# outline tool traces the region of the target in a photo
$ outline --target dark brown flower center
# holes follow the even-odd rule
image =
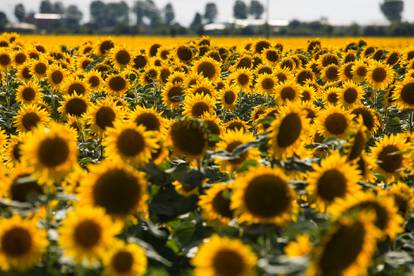
[[[119,151],[122,155],[130,157],[134,157],[140,154],[145,148],[145,141],[143,135],[134,129],[126,129],[122,131],[117,140],[117,147]]]
[[[339,135],[344,134],[348,127],[348,123],[346,118],[343,114],[339,113],[333,113],[329,115],[328,115],[324,123],[325,127],[328,131],[330,133],[334,135]]]
[[[18,258],[23,256],[31,251],[33,241],[30,233],[27,229],[17,226],[16,226],[4,232],[1,242],[1,248],[5,255],[14,258]]]
[[[347,182],[345,176],[339,171],[335,169],[331,169],[324,172],[320,177],[317,182],[317,192],[318,196],[322,198],[325,201],[331,202],[338,198],[342,198],[346,194],[347,186]]]
[[[22,124],[25,129],[29,131],[36,127],[40,121],[40,118],[36,112],[31,112],[24,114],[24,116],[22,118]]]
[[[70,153],[69,151],[69,147],[66,141],[62,137],[53,137],[47,138],[40,143],[38,150],[38,156],[39,160],[44,166],[52,168],[52,167],[56,167],[64,163],[68,158]]]
[[[126,251],[119,251],[113,256],[112,261],[112,265],[114,269],[117,273],[124,274],[130,272],[132,268],[134,262],[134,258],[132,254],[130,252]]]
[[[299,115],[295,113],[290,113],[283,118],[280,124],[279,129],[277,133],[276,140],[277,146],[284,148],[288,147],[295,143],[300,136],[302,129],[302,123],[301,119]]]
[[[214,274],[218,276],[236,276],[243,275],[246,269],[246,265],[243,258],[241,257],[239,253],[233,250],[227,249],[222,249],[216,253],[216,254],[213,258],[213,262]]]
[[[102,229],[100,225],[91,219],[87,219],[83,221],[82,221],[77,225],[76,226],[74,230],[74,238],[77,244],[82,247],[86,249],[89,249],[99,244],[99,243],[101,239],[103,229]]]

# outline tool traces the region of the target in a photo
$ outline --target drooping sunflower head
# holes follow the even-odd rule
[[[34,175],[38,178],[40,182],[49,183],[62,178],[69,173],[76,162],[77,158],[77,138],[74,130],[57,123],[51,123],[49,127],[40,127],[35,129],[31,134],[32,135],[28,141],[22,145],[21,154],[23,162],[28,165],[33,167],[34,171]]]
[[[349,62],[351,63],[346,63],[341,66],[340,69],[340,79],[343,81],[350,81],[354,79],[353,71],[353,67],[355,63],[353,62]]]
[[[155,133],[146,130],[144,126],[140,125],[136,126],[134,122],[130,121],[126,122],[120,121],[116,121],[113,128],[109,128],[103,144],[105,147],[105,154],[108,159],[112,159],[120,162],[125,161],[134,164],[142,165],[146,163],[150,160],[152,151],[154,151],[157,147],[156,140],[154,137]]]
[[[0,268],[4,271],[14,270],[21,271],[26,271],[41,261],[42,255],[46,250],[48,242],[46,238],[46,234],[44,230],[37,227],[37,221],[33,219],[23,218],[17,215],[15,215],[10,218],[2,218],[0,226],[0,242],[1,246],[0,261]]]
[[[354,120],[359,120],[357,119],[362,118],[362,121],[367,129],[371,134],[373,134],[379,129],[380,125],[380,119],[377,113],[377,111],[369,107],[360,105],[362,106],[358,106],[351,111],[351,113],[354,117]]]
[[[334,136],[339,137],[345,137],[348,133],[352,126],[352,120],[351,116],[348,112],[337,106],[330,105],[327,109],[320,111],[317,117],[319,133],[326,137]]]
[[[391,66],[398,64],[401,58],[401,54],[397,51],[392,51],[388,53],[386,57],[385,63]]]
[[[319,210],[323,212],[327,211],[332,203],[339,198],[344,198],[348,195],[353,193],[359,190],[358,182],[360,179],[360,175],[355,165],[349,164],[344,156],[340,156],[339,152],[332,152],[330,156],[322,160],[321,165],[314,165],[313,172],[309,173],[308,177],[309,181],[308,192],[311,198],[312,203],[315,203],[315,207]]]
[[[347,155],[347,159],[348,161],[352,161],[357,159],[360,158],[364,151],[367,142],[366,127],[362,124],[360,122],[360,126],[352,133],[349,144],[345,146]]]
[[[168,144],[173,148],[175,155],[182,155],[189,159],[197,159],[202,157],[207,149],[208,143],[208,131],[205,125],[200,121],[195,119],[188,118],[175,121],[170,125],[168,133]]]
[[[64,256],[72,258],[78,264],[85,264],[90,266],[95,265],[98,260],[104,256],[107,251],[116,241],[114,236],[120,232],[121,228],[119,223],[114,223],[108,215],[100,208],[83,207],[71,210],[63,221],[59,229],[59,238],[58,242],[63,251]]]
[[[255,140],[254,135],[249,132],[243,131],[245,130],[229,130],[224,133],[221,137],[220,141],[217,145],[217,150],[227,152],[234,155],[239,146]],[[255,148],[251,148],[241,153],[236,155],[234,158],[221,160],[220,158],[215,161],[221,166],[221,170],[224,172],[230,171],[231,172],[235,170],[241,166],[245,161],[250,160],[254,160],[259,159],[260,155],[259,151]]]
[[[254,275],[254,268],[257,262],[257,258],[250,248],[238,240],[234,240],[227,238],[223,238],[215,235],[206,243],[201,245],[196,255],[192,260],[192,263],[195,267],[195,276],[210,275],[224,276],[227,275],[241,276]]]
[[[393,185],[388,189],[384,191],[384,194],[393,198],[395,206],[397,207],[399,215],[404,218],[407,218],[413,209],[414,207],[414,192],[411,187],[406,184],[401,182],[397,182],[397,183]]]
[[[235,211],[236,215],[241,223],[249,223],[247,224],[261,223],[281,225],[287,222],[295,219],[298,209],[295,197],[295,193],[289,185],[288,180],[284,173],[279,169],[275,169],[263,167],[256,167],[244,175],[237,177],[233,184],[234,190],[231,202],[231,206]]]
[[[398,214],[398,210],[392,198],[384,195],[376,195],[372,192],[358,192],[341,199],[339,199],[330,207],[329,212],[334,219],[345,216],[351,216],[356,213],[371,212],[375,213],[373,224],[381,233],[382,237],[388,236],[392,239],[395,238],[398,233],[402,231],[402,225],[403,221],[402,217]]]
[[[379,233],[372,224],[372,216],[371,212],[354,217],[342,218],[333,225],[322,238],[320,245],[313,250],[312,264],[308,267],[307,275],[365,275],[370,264],[376,249],[376,245]]]
[[[98,165],[92,166],[91,171],[88,176],[81,184],[80,200],[80,204],[103,208],[105,212],[115,218],[125,219],[130,215],[134,215],[139,214],[146,215],[147,211],[147,181],[143,173],[137,171],[131,167],[118,162],[104,161]]]
[[[223,129],[223,124],[220,118],[214,114],[204,114],[201,118],[204,124],[205,124],[208,131],[208,144],[209,148],[215,148],[216,145],[219,141],[221,133],[222,135]]]
[[[113,49],[115,47],[115,43],[111,40],[110,39],[106,39],[97,43],[97,53],[100,55],[105,55],[109,53],[110,53],[111,49]]]
[[[49,120],[49,114],[43,109],[42,109],[35,105],[25,105],[20,108],[20,109],[18,113],[15,118],[14,123],[18,130],[22,132],[30,131],[39,126],[47,124]]]

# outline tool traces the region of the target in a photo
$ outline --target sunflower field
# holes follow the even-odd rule
[[[307,275],[411,275],[414,271],[414,47],[413,40],[362,40],[344,41],[259,39],[248,41],[237,39],[215,40],[207,37],[166,40],[151,38],[134,43],[131,38],[75,37],[60,40],[56,37],[26,37],[5,33],[0,36],[0,143],[2,158],[0,169],[0,275],[183,275],[192,276]]]

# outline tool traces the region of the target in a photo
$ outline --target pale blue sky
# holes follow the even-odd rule
[[[346,24],[354,22],[362,24],[382,24],[386,22],[379,9],[379,3],[384,0],[270,0],[271,4],[271,17],[275,19],[287,19],[312,20],[327,17],[330,22],[336,24]],[[224,20],[232,16],[232,6],[235,0],[154,0],[159,6],[163,6],[168,2],[173,3],[176,11],[176,20],[183,24],[188,24],[192,19],[196,11],[203,11],[205,3],[211,1],[216,2],[219,7],[219,20]],[[37,10],[41,0],[0,0],[0,9],[6,10],[9,16],[14,20],[13,13],[13,8],[16,3],[24,3],[28,9]],[[65,4],[74,3],[84,12],[84,20],[88,20],[89,16],[89,6],[90,0],[62,0]],[[404,20],[414,21],[414,0],[405,0]],[[132,6],[133,0],[124,0]],[[111,2],[111,0],[103,0],[106,2]]]

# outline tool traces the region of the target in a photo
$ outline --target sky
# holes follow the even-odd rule
[[[379,8],[379,3],[384,0],[281,0],[270,0],[270,17],[273,19],[280,19],[289,20],[296,19],[305,21],[316,20],[322,17],[328,18],[328,22],[335,24],[348,24],[352,23],[367,24],[384,24],[386,21]],[[218,21],[224,21],[232,16],[232,7],[235,0],[154,0],[159,7],[163,7],[166,3],[171,2],[175,8],[176,16],[176,20],[182,24],[187,25],[191,22],[194,16],[195,12],[203,12],[206,2],[215,2],[219,8],[219,12]],[[5,10],[11,20],[15,20],[13,13],[14,5],[18,3],[23,3],[30,10],[38,11],[40,0],[0,0],[0,9]],[[92,0],[60,0],[65,4],[75,4],[84,12],[84,21],[89,19],[89,5]],[[404,20],[414,22],[414,0],[405,0],[405,8],[403,16]],[[131,6],[135,0],[124,0]],[[114,0],[104,0],[104,2],[114,2]],[[260,0],[264,3],[266,0]]]

